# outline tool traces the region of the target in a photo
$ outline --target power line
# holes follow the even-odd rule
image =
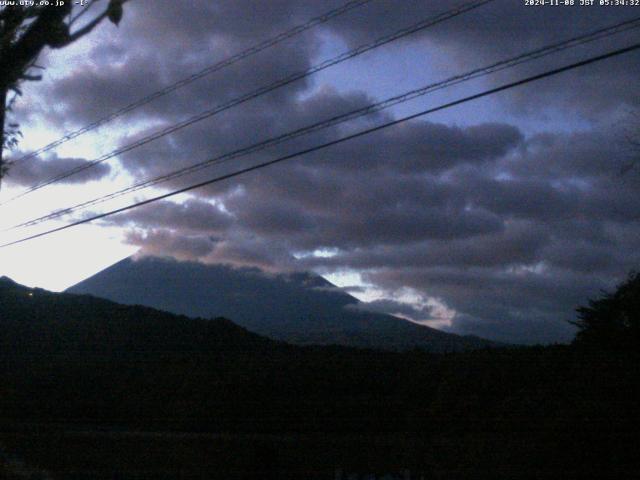
[[[180,130],[224,111],[316,73],[389,43],[437,24],[494,1],[495,0],[476,0],[434,16],[430,17],[410,26],[380,38],[368,44],[362,45],[318,64],[304,71],[293,74],[234,99],[149,135],[137,141],[115,150],[85,164],[53,177],[25,190],[4,202],[0,203],[3,206],[33,192],[93,167],[98,164]]]
[[[67,133],[62,137],[14,161],[14,164],[37,156],[112,121],[117,118],[185,86],[203,77],[230,66],[244,59],[261,52],[284,41],[359,7],[371,2],[373,0],[352,0],[339,7],[311,19],[304,23],[227,58],[205,68],[195,73],[129,104],[77,130]]]
[[[0,204],[1,207],[32,192],[81,172],[118,155],[125,153],[217,114],[265,94],[342,62],[399,39],[489,3],[495,0],[476,0],[457,7],[435,16],[429,17],[411,26],[380,38],[368,44],[362,45],[323,62],[304,71],[295,73],[272,83],[191,117],[183,121],[147,136],[135,142],[108,153],[86,164],[53,177],[28,189]]]
[[[403,123],[435,112],[440,111],[487,96],[562,73],[571,70],[640,49],[640,42],[636,44],[548,71],[497,87],[410,115],[334,140],[268,161],[227,174],[223,175],[145,200],[87,218],[62,226],[0,245],[0,249],[22,243],[120,213],[183,193],[228,179],[311,153]]]
[[[114,198],[178,178],[227,161],[257,152],[295,138],[352,120],[422,96],[432,92],[525,63],[554,53],[636,28],[640,27],[640,16],[635,18],[593,31],[564,41],[549,45],[461,74],[406,92],[366,106],[286,133],[169,173],[140,182],[112,193],[59,210],[37,218],[8,228],[3,231],[8,231],[18,228],[32,226],[87,207],[103,203]]]

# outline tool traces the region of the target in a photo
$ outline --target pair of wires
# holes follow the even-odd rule
[[[288,132],[262,141],[243,148],[232,151],[172,172],[142,181],[122,189],[48,214],[10,227],[4,231],[33,226],[122,196],[158,185],[232,160],[250,155],[293,139],[348,122],[449,87],[504,70],[559,52],[631,30],[640,27],[640,16],[578,36],[526,52],[519,55],[498,61],[492,64],[450,77],[444,80],[426,85],[386,99]]]
[[[68,133],[54,141],[13,161],[16,164],[34,158],[67,142],[111,122],[116,119],[207,76],[279,44],[312,28],[325,23],[350,11],[370,3],[374,0],[351,0],[339,7],[326,12],[305,22],[264,41],[246,49],[162,88],[120,108],[79,129]],[[92,4],[90,4],[80,14],[85,13]]]
[[[32,235],[0,245],[3,248],[22,243],[114,215],[203,187],[296,158],[340,144],[389,128],[396,126],[432,113],[449,109],[459,105],[557,75],[569,71],[629,53],[640,49],[640,42],[632,45],[595,56],[516,81],[505,84],[431,108],[387,122],[377,126],[359,131],[355,133],[286,155],[229,173],[222,175],[176,190],[113,210],[79,220],[75,222]]]
[[[91,168],[108,160],[133,150],[223,112],[276,90],[368,52],[443,22],[490,3],[496,0],[474,0],[436,15],[427,17],[412,25],[401,29],[326,60],[303,71],[291,74],[262,87],[192,116],[187,119],[167,127],[105,154],[84,164],[52,177],[25,190],[4,202],[0,203],[1,207],[40,189],[59,182]]]

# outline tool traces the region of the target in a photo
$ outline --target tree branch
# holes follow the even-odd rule
[[[112,4],[119,3],[122,5],[129,0],[111,0],[109,4],[101,14],[96,17],[90,22],[81,29],[69,35],[68,41],[61,46],[65,46],[77,40],[85,35],[89,33],[109,15]]]
[[[65,43],[60,46],[65,46],[73,42],[87,34],[91,32],[103,19],[107,17],[108,13],[108,7],[101,14],[96,17],[89,23],[79,30],[70,35]]]

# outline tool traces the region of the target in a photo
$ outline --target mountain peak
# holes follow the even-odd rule
[[[396,350],[423,348],[433,351],[450,351],[490,346],[490,342],[480,339],[463,337],[438,330],[383,313],[374,313],[348,307],[360,302],[355,298],[318,275],[308,272],[274,274],[263,272],[256,268],[236,268],[226,265],[213,265],[154,257],[143,257],[119,262],[68,290],[73,293],[87,293],[120,303],[145,305],[174,313],[195,317],[211,318],[222,316],[251,331],[278,340],[298,344],[327,344]]]

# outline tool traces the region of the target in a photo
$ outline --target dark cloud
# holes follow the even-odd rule
[[[180,260],[187,260],[198,259],[206,256],[214,249],[215,245],[216,239],[203,235],[187,235],[169,230],[165,229],[157,229],[143,230],[135,229],[127,232],[124,240],[128,243],[141,246],[140,255],[159,256],[170,256]]]
[[[357,139],[338,148],[333,156],[320,161],[336,168],[360,169],[364,166],[368,169],[392,169],[402,173],[438,172],[449,169],[460,163],[480,164],[485,161],[490,161],[503,156],[523,141],[523,134],[512,125],[485,123],[465,128],[428,122],[413,122],[400,128],[383,131],[375,135],[374,144],[370,138]]]
[[[145,228],[159,228],[169,225],[177,230],[197,232],[205,232],[209,234],[220,233],[226,230],[233,222],[233,218],[219,207],[211,203],[195,199],[191,199],[179,204],[168,201],[163,201],[109,218],[105,221],[118,225],[127,226],[132,225]]]
[[[88,161],[81,158],[61,158],[54,154],[44,159],[34,158],[11,165],[6,180],[8,184],[24,186],[32,186],[51,179],[69,171],[86,166]],[[76,184],[100,180],[111,173],[111,168],[107,163],[103,163],[90,168],[86,169],[72,176],[60,180],[59,183],[66,184]],[[21,154],[15,157],[20,158]]]
[[[377,271],[366,276],[367,280],[390,288],[405,285],[445,301],[447,306],[457,312],[452,321],[451,330],[463,333],[480,335],[502,341],[531,342],[569,341],[575,331],[567,321],[575,319],[574,310],[578,304],[582,304],[602,286],[602,279],[592,274],[579,274],[540,265],[536,268],[513,267],[509,269],[487,268],[475,268],[459,269],[452,267],[390,269]]]
[[[407,41],[424,42],[422,47],[438,51],[446,60],[443,70],[455,66],[452,71],[465,71],[544,46],[572,38],[637,17],[637,9],[633,7],[580,6],[552,8],[526,6],[524,2],[511,2],[498,0],[419,33]],[[631,54],[621,58],[611,60],[510,92],[500,97],[509,100],[501,103],[513,111],[541,118],[550,110],[569,110],[595,117],[605,112],[613,112],[622,106],[638,104],[638,93],[628,85],[640,74],[640,60],[637,55]],[[342,18],[330,26],[333,31],[354,45],[372,38],[382,31],[390,31],[461,4],[453,0],[448,0],[435,3],[407,0],[400,8],[387,2],[376,2],[362,12],[359,23]],[[506,74],[509,79],[518,78],[556,66],[635,43],[637,39],[637,30],[632,30],[518,68]]]
[[[279,271],[311,268],[327,273],[356,271],[391,299],[372,303],[368,307],[431,322],[434,308],[398,302],[393,293],[408,287],[454,311],[449,330],[511,342],[571,340],[574,308],[640,265],[640,181],[637,172],[620,175],[631,159],[623,130],[630,125],[624,111],[637,100],[636,83],[640,62],[637,55],[603,63],[456,110],[460,123],[426,117],[280,165],[194,191],[190,199],[179,203],[165,201],[112,218],[109,222],[127,228],[127,242],[142,247],[142,253]],[[30,106],[51,123],[66,127],[80,125],[335,6],[342,2],[228,0],[217,2],[204,1],[131,3],[115,40],[96,42],[88,48],[87,62],[69,66],[68,75],[41,83]],[[118,145],[126,145],[164,127],[323,60],[326,33],[334,44],[359,45],[460,3],[451,1],[435,2],[378,0],[322,27],[198,81],[143,108],[118,123]],[[120,167],[137,180],[154,177],[364,106],[379,98],[381,92],[343,91],[311,78],[254,100],[119,157]],[[526,7],[520,2],[498,1],[408,38],[385,53],[400,52],[420,69],[428,52],[434,78],[442,78],[630,17],[632,9],[592,7]],[[385,112],[340,125],[162,184],[163,189],[177,188],[292,152],[395,118],[396,112]],[[482,88],[622,45],[630,38],[627,34],[488,78]],[[21,174],[16,166],[13,182],[26,184],[70,167],[76,158],[33,163]],[[109,174],[105,164],[84,178],[72,177],[77,183]],[[342,76],[380,75],[346,69]]]
[[[504,231],[462,238],[421,240],[417,242],[406,241],[399,245],[385,245],[378,243],[370,248],[359,248],[352,251],[341,251],[341,254],[327,259],[320,258],[304,259],[309,267],[330,266],[364,269],[452,266],[465,268],[470,267],[495,267],[515,265],[527,265],[540,261],[542,249],[550,242],[548,232],[538,226],[523,222],[507,225]]]
[[[258,267],[263,270],[276,272],[294,270],[295,265],[294,258],[285,244],[254,236],[245,232],[236,232],[227,236],[224,241],[220,242],[215,249],[205,260],[210,263],[221,263],[230,264],[237,267]]]
[[[126,15],[113,42],[96,43],[91,50],[89,62],[70,66],[67,77],[62,81],[48,82],[41,87],[47,95],[57,99],[59,108],[41,111],[52,121],[62,122],[70,128],[90,122],[119,107],[126,105],[187,76],[227,58],[302,21],[296,10],[307,15],[306,8],[298,2],[277,2],[280,6],[258,2],[216,2],[215,6],[202,0],[185,4],[166,2],[161,5],[128,5]],[[136,111],[128,120],[147,120],[174,121],[210,108],[287,76],[307,69],[318,44],[315,35],[304,34],[293,40],[279,44],[277,49],[270,49],[252,57],[250,62],[239,62],[224,70],[224,74],[215,72]],[[286,95],[302,91],[308,84],[301,80],[289,87],[286,94],[282,90],[268,97],[268,101],[275,105]],[[311,10],[322,11],[319,6]]]

